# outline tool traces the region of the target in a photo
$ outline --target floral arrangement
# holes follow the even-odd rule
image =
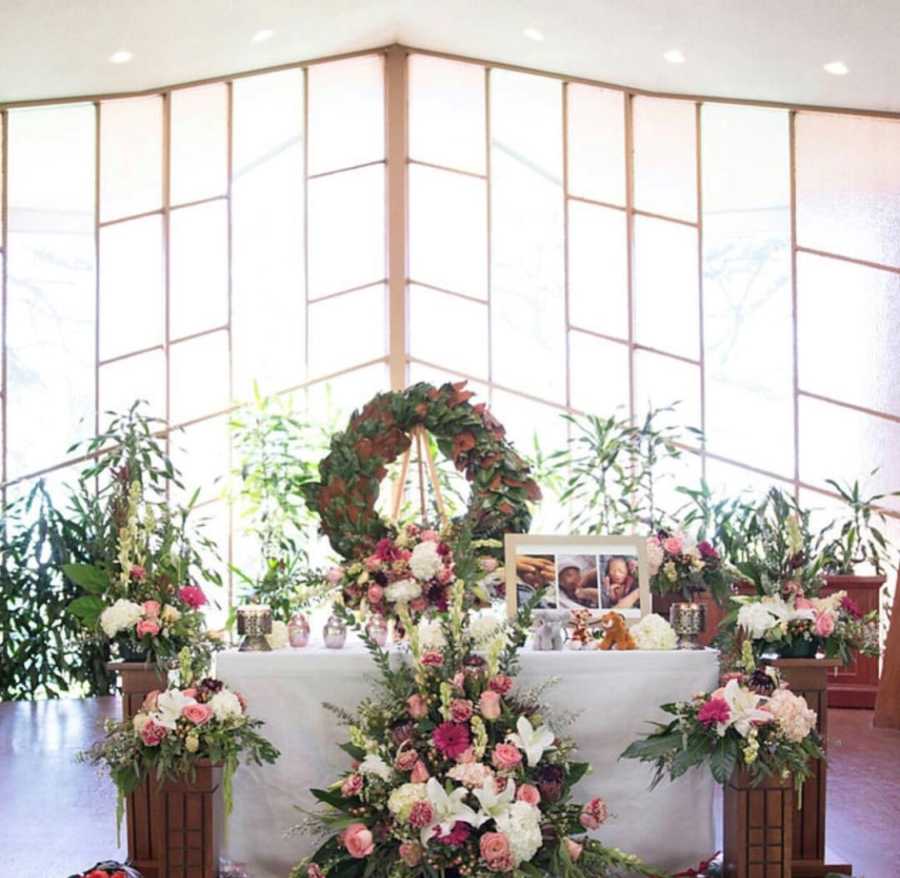
[[[734,596],[732,601],[736,608],[723,624],[736,624],[737,630],[750,641],[757,656],[773,651],[783,657],[811,657],[820,651],[828,658],[838,658],[846,665],[857,651],[868,656],[877,656],[879,651],[878,610],[863,615],[856,603],[842,590],[825,597],[805,597],[795,583],[790,583],[783,594],[761,596]]]
[[[74,874],[69,878],[141,878],[140,873],[130,866],[113,861],[105,861],[96,864],[92,869]]]
[[[332,708],[348,728],[349,741],[341,747],[353,760],[352,768],[327,789],[311,791],[325,809],[310,813],[295,831],[323,836],[319,849],[293,869],[292,878],[363,878],[394,878],[554,874],[574,878],[606,875],[617,869],[649,875],[657,874],[636,859],[585,835],[608,819],[607,805],[599,797],[583,805],[572,800],[573,788],[590,766],[574,760],[575,744],[555,731],[536,694],[517,689],[514,677],[516,654],[527,636],[533,602],[523,608],[514,624],[469,614],[464,607],[465,585],[457,578],[449,587],[447,609],[437,619],[408,624],[410,661],[393,668],[386,654],[357,625],[381,672],[382,697],[363,701],[355,715]]]
[[[208,601],[203,589],[193,581],[192,572],[200,567],[198,555],[189,542],[187,524],[189,510],[180,510],[177,520],[166,505],[145,500],[140,481],[129,479],[127,471],[118,473],[118,491],[110,506],[111,526],[115,531],[114,551],[92,564],[66,564],[63,569],[66,575],[88,593],[74,600],[68,608],[92,634],[116,645],[120,657],[125,660],[154,660],[162,667],[168,667],[187,645],[195,656],[195,669],[200,671],[208,667],[211,654],[219,644],[208,635],[202,608]]]
[[[726,675],[727,682],[713,693],[699,693],[692,700],[663,705],[661,709],[675,718],[667,724],[656,724],[656,730],[630,745],[622,755],[654,765],[653,789],[666,775],[674,780],[696,765],[708,764],[714,779],[721,784],[727,783],[735,772],[746,771],[752,783],[757,784],[770,776],[792,776],[798,792],[811,772],[809,761],[825,757],[821,740],[816,730],[816,713],[809,708],[804,698],[793,693],[781,681],[775,668],[756,668],[751,672]]]
[[[201,760],[223,765],[223,790],[227,816],[232,809],[232,780],[240,760],[257,764],[274,762],[280,754],[257,730],[264,724],[248,715],[246,701],[241,694],[230,690],[218,679],[206,677],[191,685],[148,693],[139,712],[126,721],[107,720],[105,738],[78,756],[81,761],[106,767],[117,789],[117,820],[120,825],[126,796],[139,786],[152,771],[158,779],[175,779],[192,775]],[[183,680],[191,681],[189,668],[184,668]]]
[[[696,542],[684,533],[660,530],[646,540],[651,589],[660,594],[680,592],[690,601],[698,592],[709,591],[720,603],[729,592],[733,579],[715,548],[706,540]]]

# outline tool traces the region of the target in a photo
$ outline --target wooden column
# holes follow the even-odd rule
[[[853,869],[849,864],[825,865],[825,855],[827,763],[823,758],[814,762],[812,774],[804,784],[799,808],[793,809],[792,860],[794,878],[822,878],[829,873],[851,875]],[[828,691],[829,672],[841,665],[837,660],[801,659],[780,659],[774,662],[793,692],[804,697],[810,708],[817,712],[817,730],[827,747]]]
[[[900,590],[900,571],[898,571],[889,632],[883,659],[883,668],[878,690],[873,723],[874,727],[900,729],[900,608],[898,597]]]
[[[126,798],[126,811],[128,857],[131,864],[146,878],[168,878],[163,863],[164,825],[161,820],[161,794],[156,780],[151,777]],[[112,662],[107,668],[120,676],[122,691],[122,719],[130,719],[138,712],[147,694],[155,690],[164,691],[167,687],[167,675],[152,665],[139,662]]]
[[[791,779],[771,777],[754,787],[745,773],[739,771],[724,787],[723,809],[724,827],[724,878],[792,878],[792,861],[791,857],[792,839],[793,788]]]

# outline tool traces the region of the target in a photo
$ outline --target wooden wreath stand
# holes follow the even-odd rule
[[[166,781],[159,783],[152,775],[126,799],[126,808],[128,861],[146,878],[215,878],[218,870],[219,851],[222,837],[221,819],[222,809],[216,795],[221,779],[221,767],[200,762],[193,780]],[[118,674],[121,680],[123,719],[131,719],[140,709],[147,694],[155,689],[161,691],[167,689],[167,675],[153,666],[138,662],[113,662],[107,666],[109,670]]]
[[[449,522],[439,480],[438,472],[424,428],[419,426],[409,431],[416,446],[418,473],[419,500],[423,526],[428,522],[425,469],[427,464],[428,478],[432,488],[439,519],[443,527]],[[395,524],[399,521],[410,463],[412,446],[412,442],[402,455],[400,473],[394,485],[391,519]]]
[[[815,760],[812,774],[803,785],[800,807],[793,809],[792,846],[792,878],[822,878],[829,874],[852,875],[852,866],[848,864],[825,864],[826,803],[827,766],[825,759]],[[809,706],[817,715],[817,730],[823,741],[823,746],[827,747],[828,689],[829,673],[841,665],[838,660],[816,659],[778,659],[774,663],[793,692],[805,698]]]

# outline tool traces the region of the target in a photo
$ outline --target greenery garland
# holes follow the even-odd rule
[[[411,445],[410,431],[421,426],[435,438],[438,447],[466,477],[472,487],[468,508],[458,524],[466,523],[474,539],[501,539],[506,532],[527,532],[532,517],[527,503],[539,500],[542,494],[527,465],[505,437],[505,430],[483,403],[472,405],[464,382],[447,383],[438,388],[422,381],[402,391],[381,393],[352,415],[347,430],[332,437],[330,451],[319,466],[319,481],[303,487],[309,507],[320,515],[320,531],[328,537],[334,550],[345,559],[359,559],[371,553],[378,541],[393,531],[374,508],[389,464],[398,459]]]

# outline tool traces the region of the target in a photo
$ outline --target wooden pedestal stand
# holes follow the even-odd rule
[[[889,633],[883,659],[883,668],[877,696],[873,725],[878,728],[900,729],[900,596],[900,571],[898,571],[897,584],[894,596]]]
[[[724,787],[723,813],[724,821],[724,878],[792,878],[792,864],[791,859],[792,837],[793,793],[792,781],[771,777],[754,787],[745,772],[738,772]]]
[[[792,870],[794,878],[822,878],[829,873],[852,875],[852,867],[848,864],[829,865],[825,864],[826,788],[827,766],[825,760],[817,760],[813,767],[813,773],[803,786],[800,807],[793,810]],[[802,659],[778,659],[774,663],[793,692],[804,697],[810,708],[817,712],[817,730],[827,747],[828,674],[841,663],[836,660]]]

